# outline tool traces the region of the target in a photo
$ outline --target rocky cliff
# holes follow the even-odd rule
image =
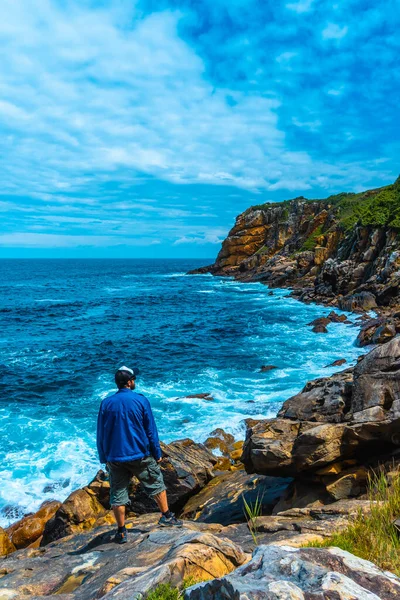
[[[263,282],[272,287],[292,287],[295,295],[306,301],[315,300],[345,308],[366,308],[396,306],[399,300],[400,280],[400,177],[394,184],[357,194],[344,193],[321,200],[308,200],[302,197],[279,203],[267,203],[252,207],[237,217],[236,222],[223,244],[215,263],[199,272],[210,272],[217,275],[230,275],[242,280]]]

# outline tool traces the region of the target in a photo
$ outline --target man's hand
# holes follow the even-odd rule
[[[158,459],[157,462],[157,463],[161,463],[162,461],[162,457]]]

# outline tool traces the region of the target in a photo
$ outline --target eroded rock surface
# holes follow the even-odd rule
[[[248,472],[274,476],[280,475],[317,481],[323,485],[330,496],[334,499],[356,496],[365,491],[367,474],[363,466],[373,459],[377,462],[380,456],[385,458],[393,456],[400,448],[400,337],[374,349],[360,360],[354,369],[348,369],[331,377],[309,382],[301,393],[286,401],[276,418],[249,423],[242,459]]]
[[[128,523],[131,527],[127,544],[121,546],[113,543],[115,528],[105,526],[60,540],[43,548],[21,550],[0,561],[0,598],[40,598],[52,595],[67,599],[91,600],[104,597],[125,600],[138,598],[161,583],[181,584],[185,577],[194,577],[200,580],[223,576],[245,562],[248,558],[241,548],[223,536],[217,538],[213,531],[220,532],[221,527],[201,524],[185,524],[182,529],[173,528],[164,529],[157,526],[157,515],[141,516]]]
[[[252,560],[227,576],[189,588],[185,594],[185,600],[262,600],[392,600],[400,596],[400,579],[390,573],[382,571],[372,563],[358,558],[337,548],[306,548],[296,549],[291,546],[260,546],[255,550]]]
[[[246,518],[243,498],[245,498],[249,505],[253,506],[258,498],[262,504],[264,514],[270,513],[290,482],[290,479],[249,475],[243,471],[237,471],[223,474],[214,478],[195,496],[190,499],[183,509],[181,516],[186,519],[193,519],[197,521],[208,523],[218,523],[223,525],[244,522]]]

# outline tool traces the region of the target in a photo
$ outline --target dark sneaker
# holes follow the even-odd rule
[[[181,527],[183,526],[183,522],[182,521],[177,519],[173,513],[171,513],[169,517],[162,515],[158,523],[160,525],[165,527],[169,527],[173,526],[177,527]]]
[[[127,535],[127,530],[126,530],[122,532],[117,532],[115,536],[114,541],[119,544],[123,544],[128,542]]]

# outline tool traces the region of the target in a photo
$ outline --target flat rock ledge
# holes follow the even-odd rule
[[[336,548],[319,549],[315,548],[305,548],[297,549],[287,546],[271,546],[260,546],[255,550],[252,560],[227,576],[191,587],[185,593],[184,600],[342,600],[393,600],[400,597],[400,579],[390,573],[382,571],[372,563],[355,557],[351,554]]]
[[[142,516],[128,521],[128,543],[121,546],[114,543],[115,527],[103,526],[88,532],[69,536],[41,548],[19,550],[0,561],[0,600],[42,599],[55,595],[61,600],[92,600],[96,598],[135,600],[145,597],[148,592],[164,582],[179,586],[185,578],[192,577],[199,581],[223,576],[248,561],[250,557],[236,544],[223,536],[218,537],[214,534],[221,531],[221,527],[209,525],[186,523],[182,529],[174,528],[163,529],[157,525],[158,517],[154,515]]]

